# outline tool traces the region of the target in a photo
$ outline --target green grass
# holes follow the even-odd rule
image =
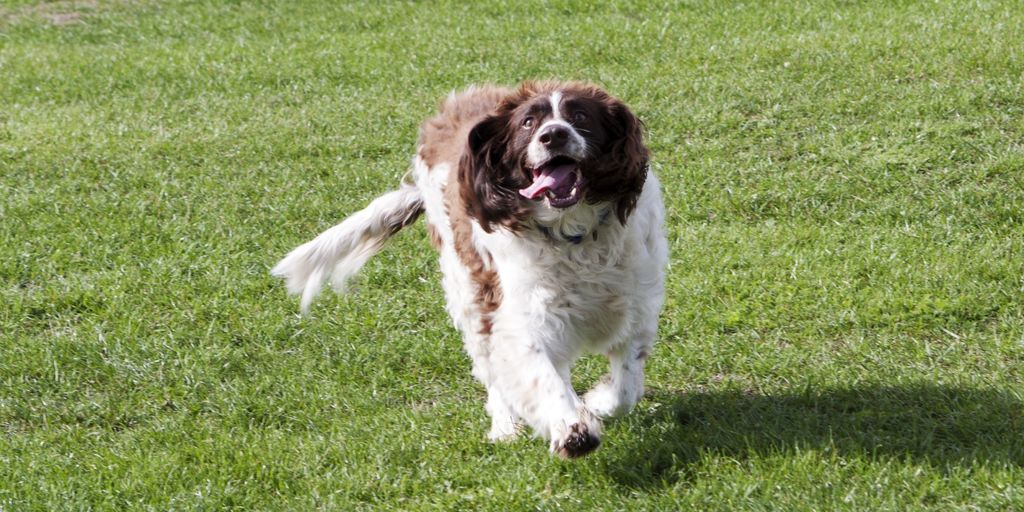
[[[1024,504],[1024,14],[1018,2],[760,2],[594,3],[579,1],[491,3],[181,2],[7,2],[0,17],[0,510],[119,509],[488,509],[1021,510]],[[397,184],[411,157],[418,124],[448,91],[476,82],[514,83],[529,76],[595,80],[628,102],[648,125],[650,146],[666,191],[672,259],[658,345],[649,364],[649,392],[633,414],[607,425],[605,443],[595,455],[572,463],[550,457],[537,439],[490,446],[483,397],[443,308],[437,265],[421,224],[407,230],[367,266],[354,296],[325,296],[306,320],[267,270],[281,255]],[[593,357],[576,369],[580,389],[605,371]]]

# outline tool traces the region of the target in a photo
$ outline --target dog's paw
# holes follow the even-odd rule
[[[595,450],[600,445],[600,439],[596,429],[592,430],[583,422],[572,424],[565,435],[561,437],[552,439],[551,448],[551,452],[556,454],[563,458],[576,458],[581,457]]]
[[[487,436],[488,440],[492,442],[509,442],[513,440],[518,436],[522,429],[511,417],[500,420],[496,420],[492,419],[492,424]]]
[[[593,388],[584,395],[583,400],[587,408],[594,414],[600,418],[609,418],[623,415],[628,412],[632,408],[632,404],[622,398],[624,397],[608,382],[600,382]]]

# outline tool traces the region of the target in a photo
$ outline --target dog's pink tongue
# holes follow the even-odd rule
[[[564,195],[567,190],[562,190],[573,184],[573,178],[572,173],[576,166],[572,164],[568,164],[545,169],[537,176],[529,187],[519,190],[520,194],[529,199],[535,199],[549,190],[555,189],[556,194]]]

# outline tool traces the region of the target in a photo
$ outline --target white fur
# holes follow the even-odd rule
[[[552,452],[564,444],[574,426],[582,425],[595,437],[600,435],[600,419],[629,412],[643,394],[644,363],[655,338],[668,253],[663,227],[664,215],[658,180],[649,173],[636,207],[623,227],[609,205],[580,203],[562,210],[549,207],[546,200],[535,203],[532,222],[547,229],[530,228],[515,234],[501,227],[488,234],[472,219],[474,246],[498,273],[503,299],[491,318],[491,334],[480,334],[483,316],[475,296],[475,283],[455,251],[453,230],[442,196],[451,172],[447,163],[431,169],[417,157],[411,172],[414,183],[376,199],[368,207],[291,252],[272,272],[287,279],[289,292],[301,294],[304,311],[328,276],[341,285],[377,250],[389,234],[386,226],[423,210],[441,239],[440,260],[448,313],[463,336],[465,349],[472,360],[472,374],[484,384],[488,394],[486,409],[492,420],[489,438],[499,440],[514,437],[523,422],[549,441]],[[602,353],[608,357],[612,371],[580,399],[569,380],[571,365],[584,353]],[[578,244],[567,240],[571,236],[583,236]]]
[[[561,119],[560,105],[563,94],[561,91],[554,91],[550,97],[550,102],[552,107],[552,111],[553,119],[557,120]]]
[[[598,212],[611,206],[579,203],[548,224],[557,235],[560,226],[571,225],[576,235],[583,226],[588,235],[597,229],[597,240],[585,235],[581,244],[553,241],[542,233],[532,232],[520,237],[501,230],[488,234],[479,229],[475,232],[494,260],[505,296],[516,299],[504,301],[496,314],[490,343],[492,375],[497,388],[505,392],[505,400],[535,431],[552,441],[552,450],[564,436],[566,428],[578,422],[586,423],[593,433],[601,427],[594,416],[605,417],[627,413],[643,395],[643,360],[654,342],[658,316],[663,300],[664,269],[667,263],[667,244],[663,232],[663,213],[657,178],[650,174],[636,209],[624,228],[612,214],[601,226]],[[573,390],[569,376],[570,367],[582,353],[603,353],[609,357],[612,372],[580,401]],[[553,217],[551,209],[541,205],[535,218]],[[539,389],[531,389],[529,383],[539,381]]]

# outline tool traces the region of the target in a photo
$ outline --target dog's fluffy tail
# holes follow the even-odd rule
[[[386,194],[372,201],[367,207],[322,233],[314,239],[294,249],[271,270],[272,275],[285,278],[288,291],[292,294],[301,295],[301,311],[306,314],[313,300],[319,293],[325,280],[330,278],[335,289],[343,293],[347,281],[377,252],[388,239],[404,227],[414,222],[423,211],[423,201],[419,190],[411,184],[403,183],[400,189]]]

